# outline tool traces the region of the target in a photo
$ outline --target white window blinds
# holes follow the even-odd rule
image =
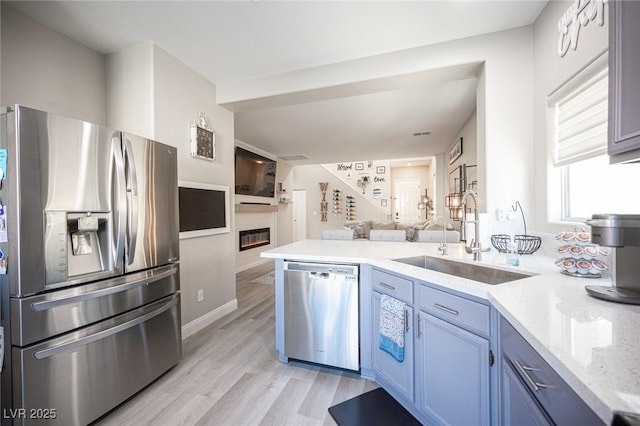
[[[574,162],[601,155],[606,153],[607,145],[608,99],[608,68],[599,71],[558,99],[555,106],[556,122],[556,166],[563,166]]]

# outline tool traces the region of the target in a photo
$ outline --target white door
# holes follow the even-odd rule
[[[293,212],[293,241],[303,240],[306,239],[306,190],[292,190]]]
[[[417,206],[420,200],[421,192],[420,179],[399,179],[394,181],[395,213],[394,220],[407,224],[419,221],[423,212],[417,208]]]

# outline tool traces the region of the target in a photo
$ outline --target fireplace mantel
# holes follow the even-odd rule
[[[271,212],[275,212],[278,210],[278,206],[269,204],[270,205],[262,204],[235,204],[235,213],[254,213]]]

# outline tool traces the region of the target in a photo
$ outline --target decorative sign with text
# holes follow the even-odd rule
[[[588,25],[589,22],[599,18],[598,25],[604,26],[604,7],[608,0],[575,0],[574,2],[559,20],[558,25],[559,36],[558,47],[558,55],[562,57],[568,52],[569,48],[576,50],[581,27]]]

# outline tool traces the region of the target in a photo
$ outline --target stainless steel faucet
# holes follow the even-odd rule
[[[438,220],[438,219],[442,219],[443,227],[443,232],[442,239],[438,248],[438,251],[443,255],[447,255],[448,253],[448,248],[446,244],[446,225],[445,220],[443,216],[438,216],[434,219],[433,224],[436,225]]]
[[[479,213],[477,196],[472,190],[467,190],[462,197],[462,207],[463,215],[466,215],[466,202],[467,197],[471,197],[474,203],[474,221],[467,221],[464,216],[461,225],[463,230],[462,235],[466,237],[466,223],[474,223],[474,238],[472,241],[470,246],[465,245],[465,249],[468,254],[473,253],[473,259],[476,261],[482,261],[481,256],[482,250],[480,240],[480,229]]]

